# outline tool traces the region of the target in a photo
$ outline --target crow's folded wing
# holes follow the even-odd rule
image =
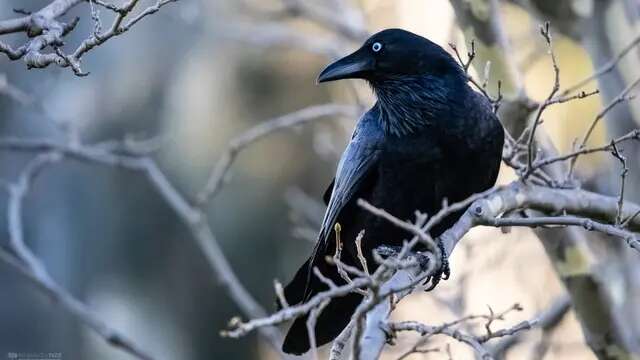
[[[348,202],[356,195],[363,181],[373,174],[376,169],[380,156],[383,137],[382,130],[375,111],[371,109],[359,120],[349,143],[342,156],[337,169],[335,177],[323,196],[328,206],[325,213],[318,239],[311,255],[285,288],[285,296],[289,304],[296,304],[306,300],[313,293],[320,291],[324,285],[314,280],[313,268],[317,266],[321,269],[327,268],[323,262],[327,247],[328,238],[340,213]]]
[[[327,240],[334,229],[334,225],[340,212],[359,190],[359,186],[362,182],[376,167],[379,160],[381,136],[378,128],[368,113],[358,124],[350,142],[344,152],[338,165],[335,178],[324,196],[325,202],[328,196],[328,206],[323,219],[322,225],[314,251],[313,258],[327,247]]]

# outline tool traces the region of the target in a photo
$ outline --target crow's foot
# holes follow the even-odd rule
[[[425,291],[431,291],[438,285],[441,280],[447,280],[450,276],[450,271],[449,264],[442,241],[438,239],[437,245],[440,251],[441,256],[440,267],[427,277],[423,283],[426,287]],[[402,248],[401,246],[396,246],[382,245],[376,248],[377,253],[384,258],[386,258],[397,255],[401,252]],[[419,252],[413,254],[416,256],[421,268],[425,270],[429,268],[430,262],[433,258],[432,256],[428,256]]]
[[[427,286],[425,289],[427,292],[432,290],[438,285],[441,280],[445,280],[449,279],[450,275],[450,269],[448,259],[442,242],[439,238],[437,244],[441,254],[441,265],[439,269],[435,270],[435,272],[426,278],[423,285]]]

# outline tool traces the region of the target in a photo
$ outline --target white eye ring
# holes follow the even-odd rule
[[[379,42],[374,42],[372,45],[372,50],[375,52],[379,52],[382,48],[382,44]]]

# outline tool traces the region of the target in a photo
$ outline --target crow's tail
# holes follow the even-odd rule
[[[362,300],[362,295],[351,293],[345,296],[333,299],[324,309],[317,320],[315,330],[316,345],[321,346],[335,339],[347,325],[356,309]],[[318,293],[327,290],[327,286],[323,283],[312,273],[309,278],[311,258],[298,270],[293,280],[285,288],[285,297],[290,305],[298,304],[309,299]],[[306,323],[309,315],[305,315],[296,319],[287,334],[282,348],[285,353],[300,355],[308,351],[310,347],[309,338]],[[323,259],[315,262],[322,274],[339,285],[345,283],[334,266],[329,266]]]

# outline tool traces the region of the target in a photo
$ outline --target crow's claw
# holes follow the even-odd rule
[[[449,279],[450,273],[449,263],[444,248],[442,241],[438,240],[437,245],[442,255],[440,268],[434,271],[434,273],[429,276],[424,280],[423,285],[428,287],[424,291],[430,291],[436,287],[440,281]],[[397,255],[402,251],[402,246],[379,245],[376,249],[377,254],[385,258]],[[431,257],[418,252],[413,254],[416,255],[421,268],[425,270],[429,268]]]
[[[436,270],[433,274],[426,278],[423,284],[428,287],[424,289],[427,292],[433,290],[437,286],[441,280],[445,280],[449,279],[450,275],[450,269],[448,259],[446,255],[442,241],[438,239],[438,247],[442,255],[440,268]]]

